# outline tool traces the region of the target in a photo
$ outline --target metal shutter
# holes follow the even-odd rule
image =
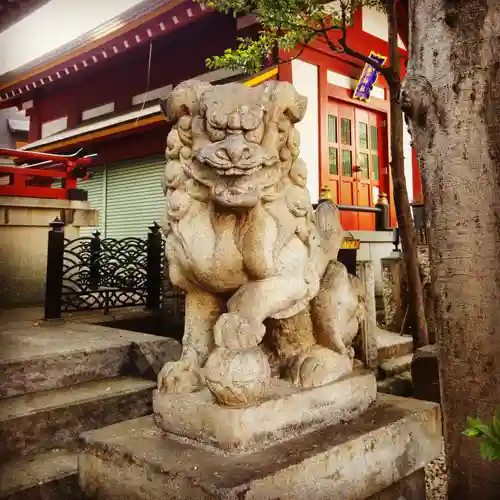
[[[105,238],[146,237],[149,231],[148,227],[155,221],[160,223],[163,215],[164,207],[164,197],[162,189],[162,178],[164,174],[165,160],[161,157],[132,162],[125,162],[107,166],[106,199]]]
[[[91,178],[87,180],[78,181],[78,188],[85,189],[88,194],[88,201],[93,209],[97,209],[99,212],[99,227],[82,227],[80,230],[80,236],[90,236],[97,230],[99,230],[104,238],[104,232],[106,215],[105,212],[106,202],[105,198],[106,194],[106,172],[105,167],[90,167]]]

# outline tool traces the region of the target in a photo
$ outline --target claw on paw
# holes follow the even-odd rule
[[[203,382],[199,367],[194,364],[191,361],[184,359],[178,361],[166,363],[160,372],[158,378],[158,389],[160,392],[173,393],[188,393],[195,392],[202,389],[203,385]]]
[[[319,387],[330,383],[352,372],[353,366],[352,360],[347,354],[343,355],[326,348],[320,347],[315,347],[298,356],[292,364],[290,368],[290,373],[292,381],[296,386],[304,388]]]

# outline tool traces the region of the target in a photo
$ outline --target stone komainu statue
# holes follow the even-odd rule
[[[271,376],[285,378],[304,388],[326,384],[353,370],[352,342],[364,311],[361,286],[336,259],[343,237],[337,208],[332,203],[321,203],[314,214],[306,184],[307,167],[299,157],[299,134],[293,125],[303,118],[308,101],[288,83],[272,82],[253,88],[236,83],[216,86],[193,80],[180,84],[163,104],[167,120],[173,124],[167,140],[164,190],[166,197],[164,232],[171,282],[186,291],[186,313],[182,355],[179,361],[167,363],[159,374],[158,388],[165,393],[193,392],[207,386],[220,404],[237,407],[251,405],[266,392]]]

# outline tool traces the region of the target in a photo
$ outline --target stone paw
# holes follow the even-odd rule
[[[181,359],[177,361],[166,363],[161,370],[158,376],[158,391],[168,393],[188,393],[195,392],[202,389],[204,385],[203,379],[198,365],[192,361],[187,359]]]
[[[326,348],[316,346],[295,358],[290,368],[290,373],[292,381],[296,386],[304,388],[318,387],[332,382],[347,374],[351,373],[353,368],[353,361],[348,354],[340,354]]]
[[[225,313],[220,316],[214,327],[214,338],[216,346],[228,349],[240,349],[253,347],[259,344],[263,337],[265,332],[265,325],[251,322],[235,313]]]

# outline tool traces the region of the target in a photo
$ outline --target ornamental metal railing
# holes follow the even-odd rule
[[[45,302],[45,319],[60,318],[63,312],[100,309],[107,313],[110,309],[143,305],[150,310],[160,309],[162,305],[165,251],[164,242],[158,224],[154,223],[147,238],[102,239],[99,232],[95,232],[92,237],[82,237],[70,240],[64,237],[64,223],[57,218],[51,224],[48,241],[48,249]]]

